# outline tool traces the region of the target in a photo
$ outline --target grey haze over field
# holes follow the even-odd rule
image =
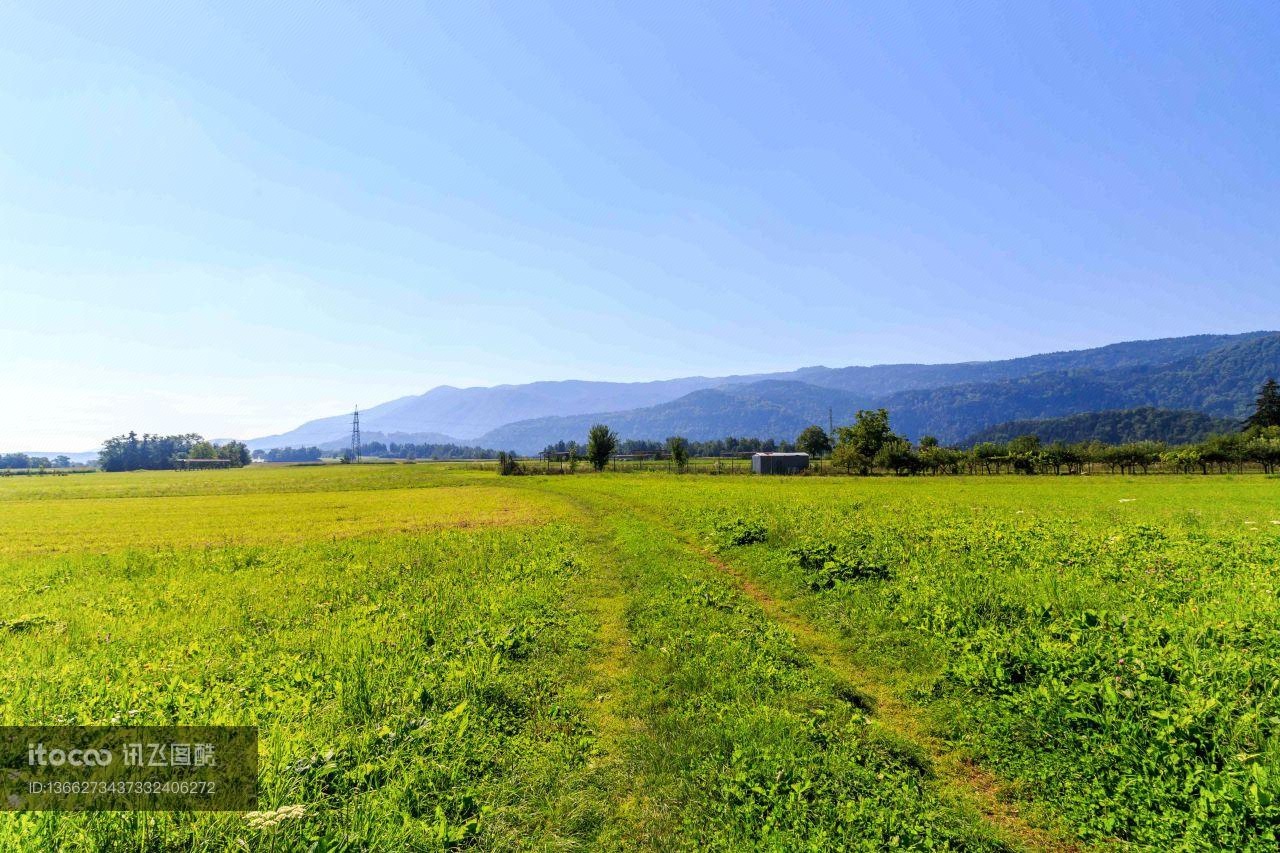
[[[955,434],[1004,407],[1012,418],[1070,408],[1068,391],[1010,387],[1026,377],[910,365],[997,362],[1030,353],[1273,326],[1280,297],[1280,65],[1278,4],[897,4],[500,3],[496,4],[84,3],[7,3],[0,59],[0,397],[21,414],[0,420],[0,448],[90,448],[126,430],[228,437],[283,435],[301,423],[366,405],[391,429],[518,442],[578,426],[530,421],[626,411],[635,429],[699,425],[736,405],[746,413],[729,426],[783,429],[829,400],[896,402],[903,422]],[[1119,376],[1093,378],[1077,398],[1130,403]],[[958,382],[978,384],[1000,407],[941,394]],[[1225,396],[1186,401],[1215,412],[1233,402]],[[881,363],[899,368],[786,368]]]

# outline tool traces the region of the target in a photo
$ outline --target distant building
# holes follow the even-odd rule
[[[810,458],[808,453],[798,452],[783,453],[761,452],[752,455],[752,472],[758,474],[770,475],[794,473],[808,468]]]

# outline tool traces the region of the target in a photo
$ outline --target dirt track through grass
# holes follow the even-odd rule
[[[872,802],[857,786],[871,783],[915,792],[875,808],[900,809],[905,826],[923,816],[927,827],[916,843],[966,849],[1071,849],[1053,844],[1028,844],[960,799],[947,796],[915,768],[920,747],[885,725],[881,736],[862,730],[863,707],[826,655],[816,654],[809,636],[790,628],[755,586],[735,593],[725,577],[728,566],[713,562],[630,505],[609,496],[576,494],[571,500],[589,523],[585,538],[591,567],[581,604],[598,625],[594,657],[584,682],[599,749],[596,760],[613,802],[611,821],[597,841],[607,849],[718,849],[810,847],[823,837],[822,847],[897,845],[897,827],[877,837],[878,829],[856,819],[821,816],[821,809],[786,831],[768,826],[777,818],[767,812],[754,818],[735,798],[709,813],[699,799],[719,800],[723,787],[740,771],[733,768],[739,750],[752,740],[725,727],[728,719],[759,714],[768,722],[754,722],[776,735],[782,720],[791,720],[792,732],[782,737],[805,757],[797,756],[808,771],[834,779],[850,802]],[[813,751],[808,734],[794,728],[798,711],[812,722],[830,718],[836,742]],[[752,673],[751,657],[769,661],[763,674]],[[745,660],[728,663],[717,646],[723,646]],[[791,673],[778,682],[780,664]],[[811,807],[792,804],[803,815]]]
[[[884,728],[888,733],[923,751],[940,784],[944,799],[952,800],[959,808],[975,812],[995,829],[999,838],[1019,850],[1074,851],[1087,849],[1076,840],[1067,837],[1061,827],[1049,827],[1030,822],[1006,783],[971,762],[929,733],[920,714],[855,662],[848,648],[841,641],[814,626],[785,601],[690,536],[657,515],[635,504],[629,509],[657,525],[732,580],[771,619],[789,631],[803,652],[847,685],[864,704],[873,723]]]
[[[649,809],[642,787],[627,769],[626,754],[632,740],[645,736],[643,721],[627,711],[624,700],[631,671],[630,639],[626,624],[626,610],[631,597],[607,535],[595,530],[587,534],[585,540],[588,569],[578,585],[577,604],[597,627],[591,655],[582,676],[570,691],[584,710],[596,736],[596,748],[588,769],[595,794],[606,806],[609,816],[597,840],[600,845],[622,846],[624,835],[635,835]]]

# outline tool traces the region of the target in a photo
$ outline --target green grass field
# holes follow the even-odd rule
[[[0,479],[0,724],[255,724],[260,727],[262,811],[298,805],[264,824],[233,813],[0,813],[0,850],[868,849],[1276,849],[1280,838],[1280,479],[1272,477],[764,478],[646,473],[500,478],[473,465],[310,466]]]

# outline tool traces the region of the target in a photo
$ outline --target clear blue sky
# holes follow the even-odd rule
[[[0,9],[0,309],[0,449],[81,450],[125,429],[249,437],[436,386],[576,378],[631,380],[861,363],[987,359],[1138,338],[1280,326],[1280,7],[1277,3],[982,3],[732,4],[646,3],[360,4],[61,4],[22,2]]]

